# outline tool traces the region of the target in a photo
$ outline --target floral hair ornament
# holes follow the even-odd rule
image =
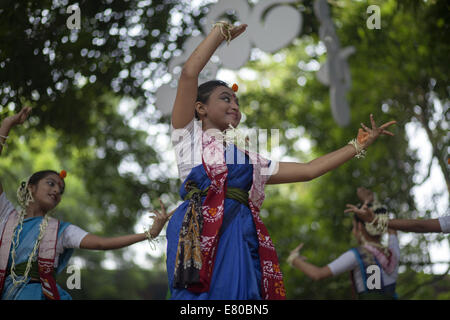
[[[238,90],[238,85],[235,83],[234,83],[231,88],[234,92],[237,92]]]
[[[67,175],[67,172],[65,170],[61,170],[60,175],[59,173],[60,178],[65,179]]]

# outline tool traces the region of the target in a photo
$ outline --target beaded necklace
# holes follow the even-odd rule
[[[19,188],[17,192],[17,196],[19,203],[22,208],[19,215],[19,220],[15,228],[17,230],[17,234],[12,240],[12,245],[11,256],[12,260],[11,269],[11,276],[13,281],[14,287],[18,285],[27,281],[28,275],[31,269],[32,262],[36,255],[37,250],[39,247],[48,225],[49,216],[47,214],[39,226],[40,231],[31,253],[28,259],[27,264],[23,278],[20,280],[18,280],[18,276],[15,272],[16,263],[15,260],[16,256],[16,252],[19,242],[21,232],[23,228],[23,224],[26,213],[26,209],[30,203],[35,202],[31,193],[28,189],[28,185],[29,179],[27,179],[27,182],[22,184]]]
[[[12,258],[11,271],[11,275],[13,282],[14,286],[16,286],[27,281],[28,275],[30,271],[33,260],[36,255],[37,250],[45,233],[45,231],[48,225],[49,215],[45,216],[39,227],[40,231],[37,240],[36,240],[32,251],[28,259],[26,268],[22,279],[18,280],[18,276],[15,272],[15,266],[16,250],[18,246],[21,230],[22,232],[24,218],[25,214],[25,210],[22,210],[19,219],[18,224],[16,228],[18,227],[17,236],[13,238],[11,257]]]

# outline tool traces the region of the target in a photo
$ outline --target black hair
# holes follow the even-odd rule
[[[198,88],[196,101],[198,101],[205,104],[207,103],[212,92],[216,87],[223,86],[229,88],[228,84],[223,81],[219,80],[211,80],[201,84]],[[195,110],[195,119],[199,119],[198,113]]]
[[[52,174],[55,174],[59,176],[59,173],[53,170],[43,170],[41,171],[36,172],[29,178],[28,183],[28,185],[37,185],[39,182],[41,180]],[[65,184],[64,179],[62,179],[64,184],[62,192],[64,192]],[[24,182],[22,182],[24,188]]]

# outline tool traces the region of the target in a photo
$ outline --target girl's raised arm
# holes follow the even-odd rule
[[[172,124],[175,129],[183,128],[193,119],[195,112],[195,103],[197,98],[198,76],[221,43],[225,40],[225,36],[229,29],[230,41],[245,31],[247,25],[233,26],[225,23],[221,23],[215,25],[208,35],[199,45],[190,56],[183,67],[178,84],[177,93],[174,104],[172,114]]]
[[[0,128],[0,156],[3,150],[3,147],[6,143],[10,130],[15,126],[21,124],[25,123],[24,122],[28,117],[31,111],[31,107],[25,107],[21,109],[21,111],[16,114],[12,116],[6,117],[2,122]],[[0,196],[3,192],[3,189],[0,182]]]

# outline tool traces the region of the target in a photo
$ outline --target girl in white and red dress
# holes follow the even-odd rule
[[[108,238],[93,235],[72,224],[51,218],[49,214],[61,201],[65,188],[66,171],[60,173],[50,170],[43,170],[35,173],[20,185],[17,195],[21,210],[16,210],[6,196],[0,183],[0,299],[11,300],[71,299],[70,295],[55,282],[54,275],[60,272],[65,268],[74,248],[97,250],[106,250],[122,248],[147,239],[152,239],[159,234],[170,214],[166,214],[164,206],[161,213],[156,210],[152,228],[144,233]],[[18,113],[3,120],[0,127],[0,155],[12,128],[23,123],[31,112],[31,108],[25,107]]]
[[[288,259],[289,264],[295,268],[300,270],[313,280],[319,280],[340,274],[346,272],[350,272],[352,281],[353,297],[360,299],[396,299],[396,282],[398,275],[398,268],[400,256],[399,242],[395,230],[373,229],[366,227],[363,220],[359,219],[357,215],[354,215],[352,233],[358,242],[359,246],[351,249],[344,253],[324,267],[319,267],[305,260],[300,254],[301,244],[292,251]],[[357,189],[357,194],[362,204],[359,207],[363,206],[372,208],[374,214],[380,217],[387,217],[387,209],[374,200],[374,194],[366,188],[361,187]],[[381,243],[381,236],[386,230],[389,234],[388,246],[384,247]],[[377,274],[373,273],[376,271],[380,272]]]
[[[279,263],[273,244],[259,214],[264,197],[264,185],[308,181],[318,177],[359,155],[382,134],[391,135],[386,129],[393,121],[377,127],[371,115],[372,129],[363,125],[358,135],[351,143],[335,151],[307,163],[284,162],[276,163],[263,158],[259,154],[237,148],[233,143],[226,143],[223,134],[231,126],[236,129],[241,118],[236,85],[231,87],[222,81],[214,80],[198,85],[198,76],[216,50],[225,40],[231,41],[246,30],[247,25],[233,26],[225,22],[218,22],[193,52],[184,65],[179,79],[177,93],[172,112],[172,140],[177,157],[177,162],[181,181],[180,196],[184,201],[175,212],[167,227],[167,268],[171,299],[285,299],[286,295]]]

